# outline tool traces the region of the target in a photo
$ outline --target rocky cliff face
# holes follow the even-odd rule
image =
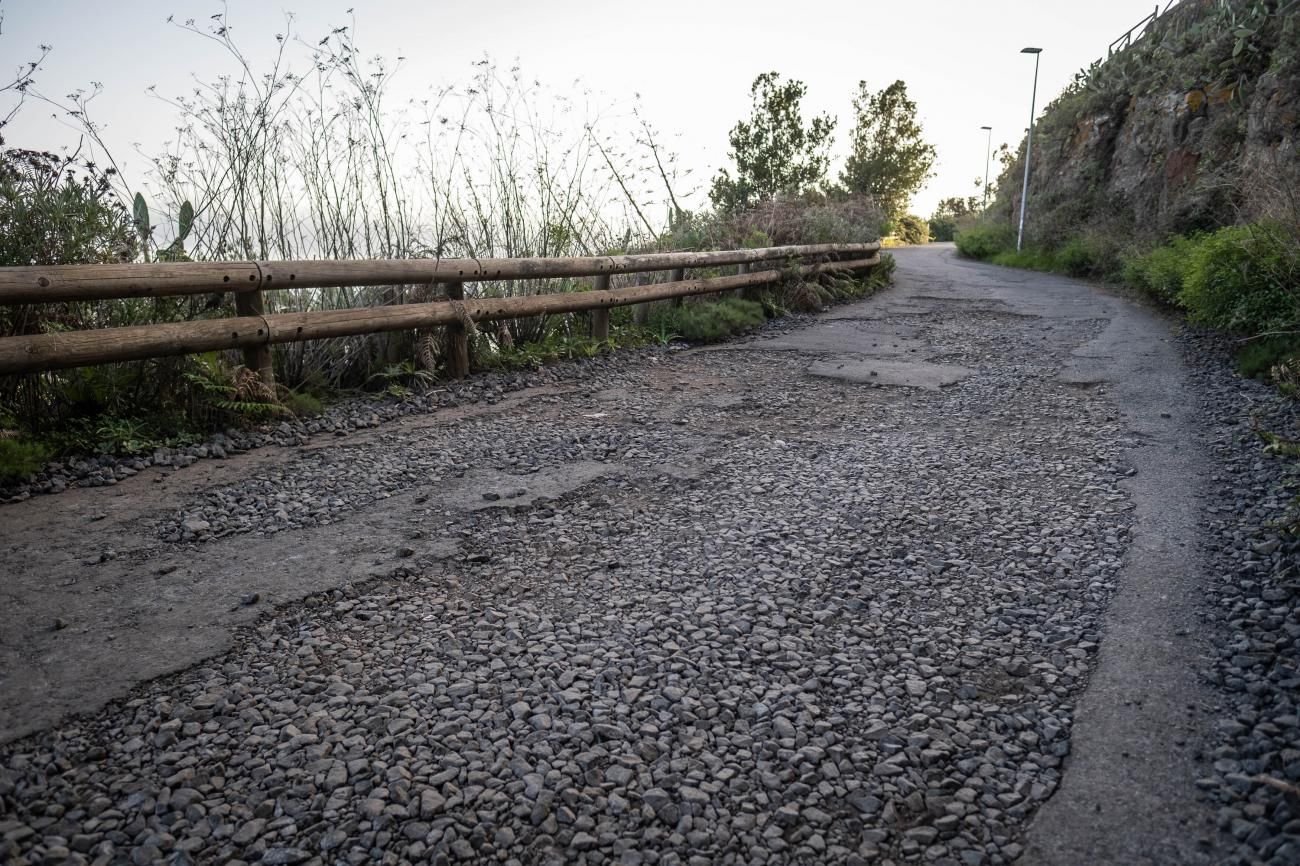
[[[1046,109],[1035,128],[1028,228],[1034,240],[1049,245],[1085,230],[1153,237],[1258,218],[1300,187],[1300,2],[1256,2],[1191,3],[1176,29],[1155,29],[1130,48],[1093,68]],[[1018,158],[1004,175],[997,207],[1009,216],[1018,212],[1023,164]]]

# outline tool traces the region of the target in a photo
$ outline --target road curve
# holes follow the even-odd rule
[[[1079,282],[964,262],[936,245],[898,251],[897,285],[873,298],[741,341],[703,349],[643,352],[518,379],[488,404],[419,414],[367,430],[166,473],[152,469],[111,488],[78,489],[0,509],[0,597],[0,859],[6,862],[517,863],[1208,863],[1222,860],[1213,814],[1194,793],[1215,698],[1200,685],[1192,599],[1203,573],[1196,540],[1204,467],[1183,368],[1161,317]]]

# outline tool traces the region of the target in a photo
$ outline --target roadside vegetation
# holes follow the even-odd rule
[[[1016,226],[1024,152],[999,151],[1002,168],[999,187],[987,211],[949,206],[931,222],[946,232],[950,225],[960,253],[972,259],[1131,286],[1154,302],[1183,312],[1190,324],[1232,334],[1238,342],[1241,373],[1267,378],[1295,397],[1300,372],[1300,159],[1275,147],[1269,157],[1255,157],[1243,172],[1248,127],[1259,122],[1248,110],[1252,88],[1300,79],[1300,20],[1295,2],[1209,5],[1178,27],[1149,35],[1133,47],[1079,72],[1075,80],[1044,112],[1035,130],[1035,161],[1040,165],[1083,137],[1094,117],[1111,117],[1144,97],[1185,94],[1181,117],[1208,130],[1196,141],[1201,153],[1167,153],[1171,167],[1194,166],[1181,188],[1178,208],[1141,200],[1142,189],[1118,199],[1101,180],[1110,172],[1113,144],[1084,152],[1093,162],[1051,167],[1072,180],[1031,188],[1025,246],[1016,252]],[[1160,219],[1140,220],[1134,214],[1159,213]]]
[[[1234,334],[1240,340],[1239,367],[1244,375],[1270,377],[1285,393],[1296,397],[1300,371],[1300,219],[1263,220],[1183,235],[1172,235],[1154,246],[1095,235],[1072,236],[1056,247],[1036,245],[1016,253],[1014,231],[1011,226],[985,222],[957,232],[957,249],[964,255],[1003,266],[1019,267],[1128,285],[1158,304],[1183,311],[1191,324]]]
[[[353,43],[351,25],[306,42],[288,29],[274,37],[278,52],[266,68],[256,68],[221,17],[177,24],[177,38],[213,41],[226,52],[232,73],[177,95],[153,89],[158,110],[177,117],[177,138],[138,175],[124,177],[97,121],[98,86],[57,99],[41,94],[38,78],[51,50],[43,46],[0,93],[0,215],[0,265],[197,260],[605,255],[632,252],[871,241],[896,232],[914,243],[926,224],[905,214],[906,201],[929,174],[933,160],[901,81],[875,94],[860,83],[846,172],[837,182],[827,176],[837,121],[827,116],[802,119],[803,84],[768,71],[754,79],[751,113],[732,129],[728,164],[709,185],[709,207],[687,207],[697,184],[637,106],[598,106],[591,95],[554,92],[514,68],[479,61],[467,82],[435,89],[422,102],[398,105],[390,93],[402,61],[376,58]],[[446,374],[438,333],[394,333],[294,344],[273,351],[277,391],[270,394],[231,352],[0,378],[0,485],[22,479],[48,461],[83,454],[129,455],[198,443],[214,431],[315,413],[341,398],[398,396],[432,386]],[[876,290],[892,268],[887,264],[860,282],[829,275],[810,280],[789,279],[743,298],[705,299],[614,311],[609,341],[591,341],[588,314],[531,318],[478,329],[470,343],[474,369],[519,369],[648,343],[718,340],[788,312],[813,310]],[[231,297],[215,296],[0,307],[0,336],[232,316]],[[281,290],[266,295],[269,312],[319,310],[433,300],[432,286]],[[56,112],[74,129],[77,143],[59,154],[22,149],[4,140],[9,122],[34,106]],[[471,296],[583,290],[585,280],[467,283]]]

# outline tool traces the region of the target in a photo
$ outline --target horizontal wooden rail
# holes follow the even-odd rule
[[[0,374],[24,373],[228,349],[257,349],[274,344],[456,324],[461,321],[461,310],[476,322],[608,308],[673,298],[722,292],[778,281],[784,272],[775,268],[716,278],[694,279],[616,289],[435,302],[338,310],[299,312],[214,320],[203,320],[0,338]],[[867,269],[879,264],[878,244],[834,245],[831,250],[851,249],[859,258],[794,266],[803,275]],[[637,269],[657,269],[668,255],[705,256],[715,255],[691,253],[619,258],[653,259],[651,266],[641,262]],[[785,247],[778,250],[823,250],[828,247]],[[772,249],[720,254],[727,257],[741,253],[770,253]],[[764,261],[774,257],[760,255],[744,261]],[[710,258],[709,265],[720,264],[718,258]]]
[[[810,256],[859,256],[875,254],[880,245],[859,243],[788,246],[729,251],[661,253],[573,258],[321,260],[263,262],[192,262],[131,264],[28,266],[0,268],[0,304],[46,303],[282,289],[576,277],[736,265]]]

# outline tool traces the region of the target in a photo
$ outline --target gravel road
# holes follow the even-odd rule
[[[900,251],[897,286],[872,299],[708,350],[650,350],[477,383],[397,408],[352,408],[313,429],[284,429],[277,444],[176,470],[146,466],[108,486],[72,489],[1,508],[0,745],[0,861],[7,863],[853,863],[1295,863],[1300,846],[1300,744],[1295,709],[1300,627],[1295,543],[1269,528],[1287,506],[1285,466],[1259,453],[1243,405],[1285,432],[1296,415],[1262,389],[1227,376],[1215,347],[1176,337],[1162,318],[1080,283],[963,262],[941,245]]]

